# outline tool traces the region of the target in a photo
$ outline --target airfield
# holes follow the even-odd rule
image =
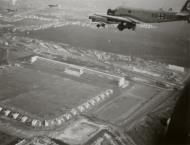
[[[23,115],[28,116],[28,120],[30,118],[39,119],[41,123],[37,125],[41,125],[43,119],[47,119],[50,123],[49,119],[56,119],[64,122],[65,121],[70,119],[73,114],[71,111],[74,109],[74,116],[80,113],[87,112],[92,109],[93,109],[92,113],[101,119],[115,123],[124,117],[125,118],[143,103],[152,98],[157,98],[161,92],[162,89],[140,84],[136,84],[127,80],[126,88],[122,90],[118,85],[120,77],[114,76],[104,73],[95,72],[87,70],[80,76],[72,75],[72,71],[70,75],[64,70],[70,65],[59,64],[58,62],[39,57],[32,57],[36,58],[36,62],[18,67],[8,68],[7,72],[1,73],[1,80],[3,80],[1,84],[1,104],[7,109],[13,109],[13,112],[18,109]],[[109,103],[108,104],[109,100],[114,100]],[[63,116],[62,120],[59,116]],[[102,104],[100,108],[99,104]],[[18,117],[14,119],[20,118]],[[115,113],[108,113],[113,112]]]
[[[151,124],[148,133],[145,137],[154,136],[155,132],[158,132],[164,128],[160,120],[170,117],[176,102],[186,82],[189,78],[189,69],[182,67],[149,61],[136,57],[126,56],[94,50],[92,51],[82,48],[75,49],[68,45],[60,44],[24,37],[8,35],[4,35],[1,40],[1,45],[8,50],[9,56],[9,65],[2,66],[0,70],[1,88],[0,114],[1,118],[0,122],[1,131],[13,136],[13,138],[25,139],[29,139],[38,136],[46,136],[60,140],[72,144],[80,135],[83,139],[82,144],[95,142],[102,139],[109,140],[103,132],[108,132],[113,138],[119,138],[120,142],[126,142],[130,144],[141,142],[140,134],[144,131],[143,126],[147,124]],[[76,138],[70,137],[75,133],[71,130],[80,130],[81,126],[84,129],[75,134]],[[96,128],[92,126],[88,124],[95,124]],[[85,122],[83,126],[82,120]],[[148,143],[144,140],[144,144]]]
[[[109,93],[110,88],[112,89],[114,85],[110,84],[109,82],[103,81],[107,79],[99,78],[90,74],[85,75],[80,77],[69,75],[65,72],[64,74],[64,64],[61,72],[61,66],[57,67],[55,63],[48,62],[48,60],[38,60],[34,64],[27,65],[22,68],[11,68],[7,71],[12,73],[7,73],[3,74],[1,79],[4,80],[1,87],[2,91],[1,93],[2,99],[2,105],[8,106],[12,107],[17,110],[17,108],[23,112],[23,116],[28,113],[29,118],[44,119],[54,119],[59,116],[63,116],[62,120],[63,122],[70,119],[71,117],[70,111],[78,107],[80,112],[82,113],[94,105],[101,102],[110,97],[111,93]],[[97,102],[94,98],[91,104],[87,104],[87,109],[79,106],[90,100],[103,93],[103,97],[99,97]],[[74,115],[78,115],[78,111],[73,111]],[[7,86],[4,90],[2,87],[6,85]],[[8,78],[12,78],[11,80]]]
[[[38,136],[48,136],[52,138],[56,138],[69,143],[73,143],[76,138],[71,138],[71,132],[67,137],[62,138],[63,131],[70,130],[69,128],[77,127],[77,120],[83,116],[93,120],[98,120],[104,124],[103,129],[108,128],[107,125],[112,124],[111,126],[122,132],[126,132],[127,139],[124,137],[125,142],[128,138],[135,139],[133,128],[141,122],[144,117],[152,112],[156,112],[163,109],[169,103],[170,106],[165,111],[167,112],[165,117],[172,113],[172,109],[175,105],[175,101],[183,88],[180,84],[184,84],[189,77],[189,69],[181,69],[181,71],[175,71],[174,76],[176,80],[175,84],[173,81],[167,80],[163,83],[164,73],[157,75],[161,72],[153,73],[144,70],[141,74],[138,69],[133,69],[133,72],[126,69],[125,74],[121,73],[107,72],[103,69],[99,68],[94,69],[82,65],[70,63],[66,61],[60,61],[60,56],[50,60],[49,55],[42,54],[43,55],[29,55],[25,52],[26,57],[22,55],[17,59],[14,58],[19,54],[12,51],[10,54],[15,56],[10,65],[1,68],[0,74],[1,84],[0,102],[1,124],[2,131],[20,138],[28,138]],[[86,133],[91,134],[91,132],[99,132],[90,129],[91,127],[87,125],[87,131],[89,128],[89,132],[84,131],[83,136],[88,143]],[[171,66],[163,65],[168,67],[167,71],[173,71]],[[129,65],[130,59],[127,59]]]

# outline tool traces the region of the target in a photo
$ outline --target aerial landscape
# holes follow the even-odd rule
[[[141,0],[71,0],[0,0],[0,116],[0,145],[123,145],[166,145],[165,136],[173,123],[172,119],[176,110],[179,101],[185,90],[190,78],[190,27],[189,23],[190,13],[190,0],[184,0],[149,0],[145,2]],[[142,23],[143,18],[150,13],[156,23]],[[142,13],[140,20],[132,16],[131,11],[137,15]],[[123,8],[118,6],[124,6],[128,16],[121,15]]]

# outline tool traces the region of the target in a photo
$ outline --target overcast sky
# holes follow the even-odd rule
[[[179,11],[182,7],[186,1],[187,0],[110,0],[110,2],[106,4],[108,5],[112,5],[111,7],[118,5],[122,5],[130,7],[134,7],[146,9],[156,9],[163,8],[167,10],[169,8],[173,8],[173,10]]]
[[[110,8],[114,8],[122,5],[123,6],[139,8],[146,9],[154,9],[158,10],[160,8],[164,8],[162,9],[168,10],[169,8],[173,8],[174,11],[180,11],[180,10],[186,1],[187,0],[40,0],[36,1],[34,0],[34,4],[35,2],[38,3],[40,2],[45,3],[47,2],[52,3],[59,3],[63,4],[65,3],[69,3],[74,5],[79,3],[79,5],[82,5],[88,3],[94,5],[98,4],[97,5],[97,9],[100,8],[100,9],[104,8],[105,9]],[[20,3],[28,1],[26,0],[0,0],[0,2],[3,1],[11,2],[13,5],[17,3],[17,2]]]

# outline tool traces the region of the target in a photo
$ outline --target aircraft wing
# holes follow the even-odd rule
[[[181,12],[177,13],[177,16],[190,16],[190,13],[186,12]]]
[[[117,16],[106,15],[98,14],[94,14],[97,16],[104,17],[112,21],[117,22],[124,22],[129,23],[138,24],[145,23],[134,18],[127,16],[123,17]]]

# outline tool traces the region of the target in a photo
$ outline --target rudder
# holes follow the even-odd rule
[[[182,12],[186,11],[190,12],[190,0],[187,0],[185,4],[181,10]]]

